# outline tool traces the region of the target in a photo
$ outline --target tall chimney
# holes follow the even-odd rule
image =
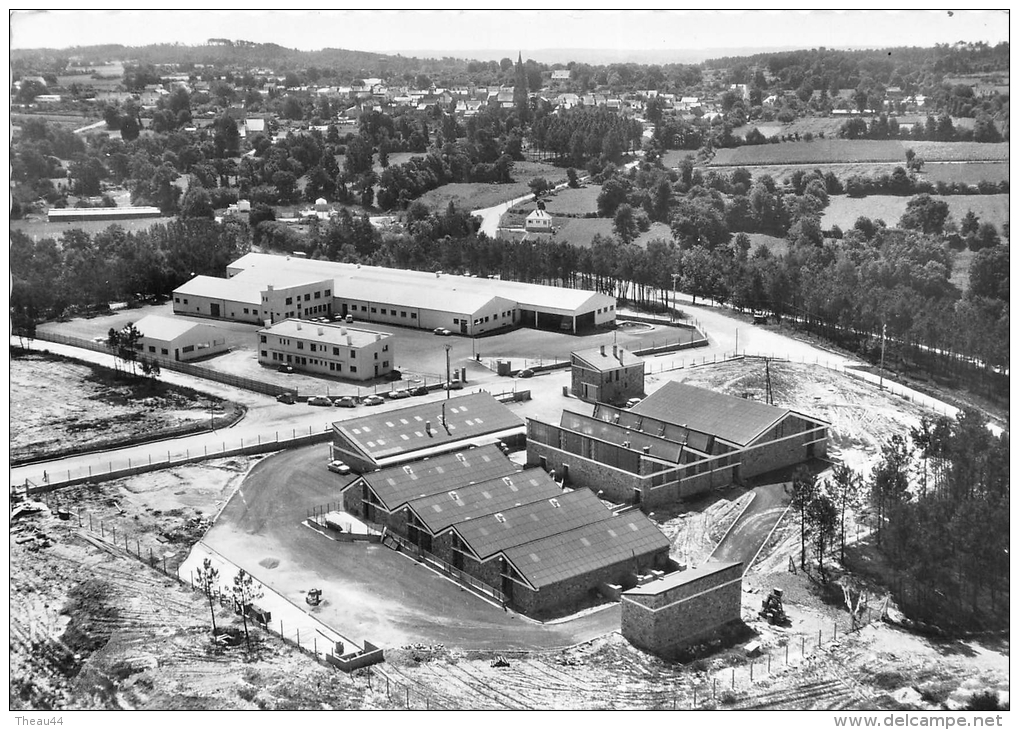
[[[605,348],[605,346],[603,343],[600,347],[600,353],[603,357],[606,353]]]
[[[429,420],[430,421],[426,421],[425,426],[426,431],[429,436],[431,436],[432,430],[431,425],[431,421]]]
[[[297,320],[296,324],[296,328],[297,330],[301,330],[302,328],[301,322]]]

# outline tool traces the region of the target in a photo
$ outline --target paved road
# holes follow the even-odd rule
[[[299,607],[308,588],[322,588],[325,600],[315,617],[343,636],[360,643],[365,639],[388,647],[420,642],[476,649],[544,648],[563,646],[590,639],[618,629],[620,608],[616,604],[568,622],[543,625],[493,605],[404,555],[377,544],[335,542],[302,524],[311,508],[340,500],[339,490],[345,480],[325,469],[326,446],[315,446],[287,451],[264,460],[253,469],[202,542],[250,572],[256,579]]]

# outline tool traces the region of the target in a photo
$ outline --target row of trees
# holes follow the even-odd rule
[[[583,168],[592,158],[614,163],[618,163],[626,152],[633,150],[639,145],[643,131],[641,123],[604,108],[575,107],[553,115],[548,115],[535,119],[529,131],[529,138],[535,149],[552,154],[561,163]]]
[[[838,131],[838,136],[849,139],[901,139],[924,140],[947,142],[954,141],[970,141],[982,143],[1002,142],[1003,137],[992,118],[985,114],[977,117],[973,127],[955,127],[951,117],[947,112],[937,117],[929,114],[924,122],[918,122],[908,127],[900,125],[896,117],[882,114],[868,121],[861,117],[855,117],[842,124]]]

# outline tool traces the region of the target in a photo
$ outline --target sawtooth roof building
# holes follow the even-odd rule
[[[826,455],[828,423],[806,414],[671,381],[629,410],[598,402],[591,416],[564,410],[558,426],[529,418],[527,432],[528,463],[554,470],[570,483],[586,486],[613,501],[647,506],[668,505],[697,494]]]
[[[343,487],[343,500],[345,509],[399,537],[411,552],[467,583],[487,585],[488,593],[528,615],[544,616],[569,611],[590,597],[591,593],[607,585],[637,585],[655,570],[668,569],[669,540],[640,511],[614,515],[590,490],[566,491],[541,469],[521,470],[493,444],[392,466],[362,476]]]
[[[199,275],[174,291],[174,312],[265,324],[282,318],[337,314],[364,321],[427,329],[446,328],[455,333],[472,336],[521,325],[580,333],[615,321],[616,298],[592,291],[485,278],[358,265],[249,252],[228,266],[226,280]],[[281,296],[301,296],[302,309],[268,306],[274,289],[278,298],[281,289],[289,291]],[[303,298],[318,291],[320,300]]]

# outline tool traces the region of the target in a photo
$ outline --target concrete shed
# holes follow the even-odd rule
[[[150,315],[133,324],[142,335],[137,348],[141,356],[150,358],[155,357],[180,361],[189,361],[221,353],[227,350],[226,340],[222,332],[213,325],[192,322],[182,319]]]

